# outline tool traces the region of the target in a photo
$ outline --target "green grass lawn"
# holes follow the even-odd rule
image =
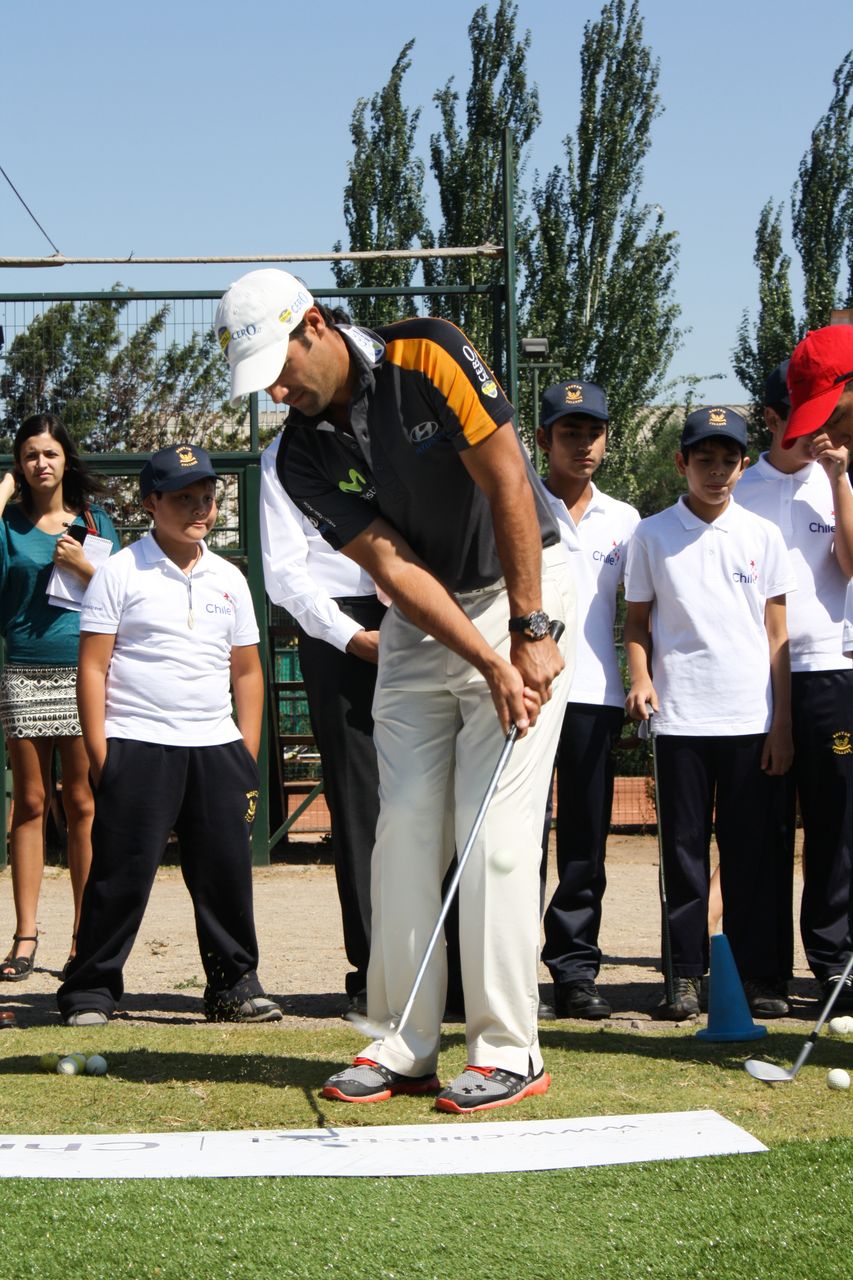
[[[2,1180],[5,1204],[0,1215],[0,1280],[212,1279],[216,1277],[385,1277],[495,1278],[716,1277],[722,1280],[849,1280],[851,1271],[853,1096],[826,1089],[825,1072],[832,1065],[853,1070],[853,1039],[822,1038],[794,1084],[768,1087],[752,1080],[741,1068],[751,1052],[790,1064],[803,1043],[803,1033],[778,1032],[750,1045],[705,1045],[682,1029],[651,1034],[606,1027],[542,1033],[543,1048],[555,1081],[548,1096],[476,1118],[490,1121],[714,1108],[768,1144],[770,1153],[561,1172],[415,1179],[211,1179],[101,1182]],[[428,1099],[399,1098],[377,1107],[326,1103],[317,1094],[325,1076],[350,1058],[361,1042],[349,1028],[285,1031],[272,1027],[138,1027],[118,1022],[100,1030],[39,1029],[2,1032],[0,1051],[0,1132],[50,1133],[316,1127],[328,1124],[467,1123],[434,1113]],[[58,1077],[37,1070],[42,1052],[103,1052],[111,1065],[107,1078]],[[445,1038],[439,1072],[446,1079],[464,1064],[464,1040],[458,1032]]]

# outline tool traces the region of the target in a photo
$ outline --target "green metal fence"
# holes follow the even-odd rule
[[[212,378],[220,377],[219,406],[225,397],[226,366],[212,340],[213,317],[222,290],[184,292],[116,290],[99,293],[0,294],[0,379],[0,416],[8,442],[18,424],[3,396],[17,340],[38,334],[37,358],[50,368],[56,381],[67,375],[68,350],[50,348],[52,307],[78,314],[88,305],[109,304],[112,314],[113,357],[133,351],[140,334],[148,338],[146,378],[139,379],[135,394],[120,360],[117,374],[102,371],[87,389],[100,415],[91,432],[109,451],[85,454],[87,463],[97,473],[134,482],[126,487],[128,495],[135,494],[135,481],[148,454],[120,451],[126,435],[136,430],[147,431],[151,449],[182,437],[210,447],[210,438],[187,430],[200,422],[216,430],[215,383],[206,388],[204,406],[195,413],[188,385],[176,387],[174,408],[152,400],[150,382],[163,381],[159,369],[175,366],[174,353],[207,342]],[[225,500],[219,504],[225,515],[209,540],[218,553],[236,561],[246,573],[259,622],[267,618],[267,601],[264,593],[258,515],[260,484],[259,450],[282,426],[286,416],[263,394],[249,397],[248,415],[227,424],[239,436],[242,449],[211,451],[218,472],[226,479]],[[508,386],[514,385],[515,365],[507,334],[514,334],[514,307],[508,308],[505,285],[421,286],[351,290],[317,287],[307,282],[316,299],[331,306],[345,305],[356,320],[373,299],[400,299],[399,315],[430,312],[433,299],[461,296],[478,301],[489,320],[492,348],[487,354],[499,378]],[[256,863],[269,863],[271,852],[314,793],[287,816],[263,785],[253,832],[253,856]],[[297,683],[285,681],[270,664],[268,627],[261,625],[261,658],[274,697],[274,715],[288,717],[289,736],[293,735],[292,717],[306,721],[303,694]],[[148,526],[139,521],[134,497],[128,496],[115,522],[127,541]],[[265,727],[259,764],[262,781],[275,776],[268,753],[269,736]],[[5,834],[8,813],[8,778],[0,799],[0,828]],[[0,472],[11,467],[11,456],[0,454]],[[0,840],[0,867],[6,864],[6,839]],[[287,764],[284,771],[304,768],[304,761]],[[5,746],[0,729],[0,756],[5,762]],[[507,322],[507,310],[513,310],[512,323]],[[289,683],[292,689],[274,688]]]

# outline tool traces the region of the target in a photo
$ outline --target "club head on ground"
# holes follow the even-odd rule
[[[356,1029],[372,1040],[381,1040],[393,1034],[397,1029],[397,1024],[394,1019],[384,1022],[372,1019],[351,1009],[345,1015],[345,1019],[351,1023]]]
[[[745,1069],[752,1077],[765,1082],[790,1082],[794,1077],[794,1073],[778,1065],[755,1059],[749,1059],[744,1064]]]

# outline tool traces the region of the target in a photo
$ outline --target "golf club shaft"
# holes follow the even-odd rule
[[[393,1030],[394,1034],[400,1033],[408,1020],[428,966],[443,930],[443,926],[474,844],[483,822],[490,802],[510,755],[518,734],[517,726],[512,725],[507,735],[497,763],[490,780],[465,845],[458,857],[457,866],[446,891],[437,920],[418,969],[407,1001]]]
[[[393,1030],[395,1035],[401,1032],[408,1020],[428,966],[438,941],[442,934],[444,922],[457,891],[465,867],[500,779],[518,735],[517,725],[512,724],[506,736],[502,750],[473,823],[472,827],[462,852],[458,855],[457,866],[446,891],[437,920],[418,969],[407,1001]],[[550,637],[557,643],[566,629],[560,620],[552,620],[549,629]]]
[[[656,816],[656,827],[659,857],[659,893],[661,908],[661,954],[666,1003],[673,1003],[675,996],[675,990],[669,917],[664,863],[658,766],[657,755],[656,730],[654,726],[654,712],[650,704],[647,704],[649,737],[652,760]]]
[[[824,1006],[816,1024],[806,1041],[791,1071],[792,1076],[797,1073],[808,1057],[821,1029],[829,1016],[841,992],[843,985],[853,970],[853,951],[851,951],[844,970],[835,984],[834,988]]]
[[[759,1061],[750,1060],[745,1064],[746,1070],[755,1077],[769,1082],[790,1081],[794,1079],[809,1056],[821,1029],[831,1012],[846,980],[853,971],[853,952],[850,953],[844,971],[840,974],[813,1030],[809,1035],[792,1067],[787,1071]]]

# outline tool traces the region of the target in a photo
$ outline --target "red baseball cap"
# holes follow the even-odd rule
[[[848,382],[853,380],[853,325],[839,324],[810,331],[796,347],[790,359],[787,376],[791,406],[782,447],[791,447],[795,439],[818,431],[830,418]]]

